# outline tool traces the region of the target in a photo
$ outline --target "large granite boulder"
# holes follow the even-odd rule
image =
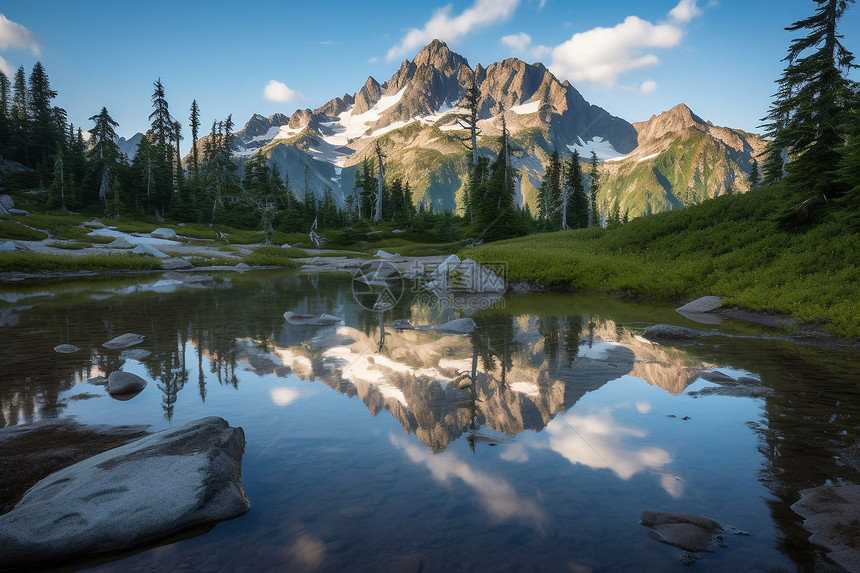
[[[150,233],[150,236],[154,238],[166,239],[170,240],[176,238],[177,236],[176,232],[172,229],[168,228],[157,228]]]
[[[154,434],[95,456],[56,472],[41,480],[27,492],[13,510],[0,517],[0,568],[28,568],[68,561],[131,548],[195,528],[201,528],[244,514],[250,507],[241,485],[241,461],[245,443],[243,429],[231,427],[220,417],[208,417]]]

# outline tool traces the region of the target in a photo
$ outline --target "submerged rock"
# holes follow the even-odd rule
[[[672,545],[691,552],[712,551],[715,543],[714,535],[723,531],[723,525],[709,518],[694,514],[684,513],[660,512],[646,510],[641,513],[640,521],[642,525],[652,528],[649,536],[658,541]]]
[[[145,337],[142,335],[130,333],[126,333],[115,338],[103,344],[102,347],[110,349],[118,349],[130,347],[143,341]]]
[[[650,341],[673,341],[694,340],[707,335],[707,333],[700,331],[688,328],[671,325],[660,324],[649,327],[644,331],[642,336]]]
[[[49,475],[30,489],[12,511],[0,517],[0,568],[29,567],[71,560],[130,548],[161,539],[186,530],[214,524],[246,513],[250,506],[241,485],[241,460],[245,445],[244,432],[218,417],[209,417],[154,434],[87,459]]]
[[[690,302],[676,309],[676,311],[682,314],[689,313],[703,313],[710,312],[719,308],[722,306],[722,298],[717,296],[705,296]]]
[[[297,325],[306,325],[321,326],[339,324],[343,322],[342,318],[324,313],[318,316],[309,314],[300,314],[290,311],[286,311],[283,316],[290,324]]]
[[[70,344],[62,344],[54,347],[55,352],[59,353],[64,354],[74,353],[80,351],[80,348],[74,345]]]
[[[857,543],[860,538],[860,485],[849,483],[837,485],[826,485],[800,491],[801,498],[790,508],[804,519],[803,527],[813,534],[809,540],[829,549],[828,557],[849,571],[860,571],[860,548]]]

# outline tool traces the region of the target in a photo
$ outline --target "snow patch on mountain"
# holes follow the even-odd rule
[[[581,137],[577,138],[578,142],[567,146],[571,152],[577,151],[581,157],[585,159],[590,158],[592,151],[596,153],[599,161],[614,161],[622,159],[627,155],[617,151],[614,147],[611,142],[599,136],[595,136],[586,143]]]
[[[407,88],[405,87],[393,95],[381,97],[377,103],[369,110],[361,114],[353,115],[354,105],[341,113],[336,121],[320,124],[329,129],[330,133],[323,136],[324,140],[331,145],[338,146],[348,145],[350,141],[359,138],[370,137],[367,132],[371,124],[379,120],[385,111],[399,102]]]
[[[519,115],[526,115],[538,112],[540,108],[541,104],[540,100],[535,101],[520,105],[511,107],[509,110]]]
[[[637,162],[642,162],[651,159],[655,158],[660,155],[659,151],[658,153],[654,153],[644,157],[638,159]]]

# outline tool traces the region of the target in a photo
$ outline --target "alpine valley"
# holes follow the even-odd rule
[[[241,160],[263,153],[282,175],[286,173],[299,197],[305,180],[318,198],[329,188],[340,206],[353,191],[356,168],[366,159],[375,159],[377,141],[385,157],[386,177],[399,176],[410,185],[415,202],[437,211],[459,209],[470,156],[463,142],[469,136],[460,119],[466,114],[464,97],[476,73],[479,102],[479,152],[494,157],[503,117],[512,141],[514,164],[518,171],[516,200],[536,213],[536,197],[546,162],[554,149],[566,156],[577,150],[583,163],[589,163],[593,150],[602,164],[598,203],[604,212],[615,208],[631,217],[688,206],[721,194],[747,191],[752,159],[763,152],[766,141],[758,135],[726,127],[718,127],[698,117],[683,103],[646,121],[632,124],[585,100],[569,82],[561,82],[541,63],[528,64],[515,58],[473,68],[464,57],[450,50],[446,44],[435,39],[382,84],[371,76],[356,93],[334,98],[317,109],[301,109],[291,115],[253,116],[235,136],[233,151]]]

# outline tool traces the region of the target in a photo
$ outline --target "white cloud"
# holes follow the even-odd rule
[[[681,0],[676,7],[672,9],[669,13],[670,18],[674,21],[680,23],[685,23],[702,14],[702,11],[696,5],[697,0]]]
[[[500,42],[517,52],[524,52],[531,43],[531,38],[528,34],[520,32],[522,33],[507,35],[502,37]]]
[[[270,80],[266,85],[263,91],[264,98],[269,101],[278,102],[289,102],[299,98],[301,94],[287,87],[284,83],[274,80]]]
[[[474,5],[455,17],[450,16],[452,5],[450,4],[436,11],[422,29],[411,28],[397,45],[389,49],[386,55],[386,61],[408,54],[435,39],[453,43],[475,30],[505,21],[511,17],[520,0],[475,0]]]
[[[641,84],[640,89],[641,93],[646,94],[651,93],[657,89],[657,85],[655,81],[651,80],[647,80]]]
[[[658,49],[668,49],[676,47],[681,43],[685,32],[680,25],[703,13],[696,5],[696,0],[681,0],[669,13],[667,22],[655,24],[632,15],[612,28],[600,27],[574,34],[569,40],[552,49],[552,62],[550,67],[557,76],[568,80],[593,82],[607,88],[616,88],[619,76],[631,71],[656,66],[661,62],[652,51]],[[656,83],[648,80],[640,88],[645,94],[656,88]]]
[[[4,15],[0,13],[0,50],[15,49],[25,49],[29,50],[36,56],[40,55],[40,47],[35,35],[29,30],[23,26],[10,20]]]
[[[7,77],[11,82],[13,74],[14,76],[15,71],[13,68],[4,58],[0,57],[0,69]]]

